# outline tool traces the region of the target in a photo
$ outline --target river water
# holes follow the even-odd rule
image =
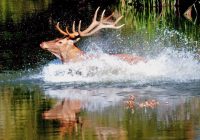
[[[4,1],[1,3],[2,15],[0,16],[1,22],[1,39],[0,90],[0,140],[20,139],[86,139],[88,140],[101,139],[105,140],[110,139],[127,140],[140,139],[185,139],[189,140],[194,139],[200,139],[200,74],[199,51],[199,26],[196,20],[189,20],[181,16],[174,14],[176,9],[167,5],[161,9],[161,13],[154,9],[136,9],[127,5],[124,7],[119,3],[114,2],[104,4],[91,2],[76,2],[72,3],[67,1],[65,5],[61,2],[56,6],[54,1],[39,1],[20,2],[17,6],[26,7],[25,9],[17,11],[13,7],[15,1],[8,2]],[[121,22],[127,24],[122,30],[105,30],[93,36],[79,41],[78,46],[89,53],[94,54],[98,54],[98,58],[93,59],[81,62],[63,64],[53,56],[39,48],[39,44],[43,41],[53,39],[59,36],[53,27],[56,21],[66,22],[69,17],[69,25],[74,17],[77,21],[85,16],[80,14],[85,10],[86,19],[90,18],[98,5],[108,10],[108,13],[115,11],[115,15],[120,14],[126,15]],[[129,64],[107,54],[109,53],[126,53],[144,56],[147,62],[140,62],[136,64]],[[79,7],[80,12],[74,13],[70,16],[67,15],[71,13]],[[53,113],[48,116],[47,111]],[[69,9],[72,5],[75,8]],[[64,17],[60,16],[65,13]]]

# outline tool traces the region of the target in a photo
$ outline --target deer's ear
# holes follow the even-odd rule
[[[73,43],[75,43],[79,41],[80,39],[81,38],[76,38],[78,39],[73,40]]]

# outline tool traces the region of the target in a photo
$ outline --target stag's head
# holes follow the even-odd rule
[[[101,29],[106,28],[118,29],[125,25],[124,24],[119,26],[116,26],[116,25],[122,17],[122,16],[113,22],[109,21],[113,16],[113,14],[107,17],[104,17],[105,11],[105,9],[102,13],[99,21],[97,21],[97,16],[99,8],[100,7],[98,7],[94,15],[93,20],[89,27],[83,31],[81,31],[81,21],[79,21],[78,30],[79,31],[76,31],[75,26],[75,22],[73,22],[72,31],[72,33],[70,33],[66,26],[66,30],[64,32],[59,26],[59,21],[56,26],[56,27],[59,32],[65,36],[62,38],[58,38],[54,40],[43,42],[40,45],[41,48],[47,50],[53,54],[57,57],[63,61],[61,62],[75,61],[80,60],[80,57],[83,53],[80,49],[75,46],[75,44],[81,37],[90,36],[92,35]]]
[[[75,49],[79,51],[79,50],[76,46],[75,48],[74,42],[75,44],[76,40],[73,40],[66,37],[62,38],[58,38],[50,41],[42,42],[40,45],[41,48],[50,52],[60,59],[64,62],[65,57],[67,57],[67,55],[70,51],[75,50]]]

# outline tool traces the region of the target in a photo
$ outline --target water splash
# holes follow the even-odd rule
[[[52,62],[45,66],[42,71],[42,77],[45,82],[105,82],[121,82],[132,81],[136,83],[143,83],[141,84],[147,83],[151,81],[167,81],[186,82],[192,80],[200,80],[200,64],[198,60],[194,56],[192,53],[183,51],[178,51],[171,48],[166,48],[160,53],[152,59],[148,58],[147,62],[142,62],[135,64],[130,64],[126,62],[120,60],[115,57],[105,54],[101,54],[98,58],[90,60],[74,63],[70,63],[64,64]]]

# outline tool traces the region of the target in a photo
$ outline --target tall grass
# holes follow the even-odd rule
[[[177,15],[177,7],[174,6],[174,0],[162,0],[162,4],[160,7],[156,5],[155,0],[140,0],[140,5],[137,4],[132,2],[131,4],[124,0],[121,0],[117,7],[118,12],[122,14],[124,17],[124,21],[126,25],[126,32],[125,34],[129,35],[134,32],[139,32],[141,31],[146,32],[146,39],[151,39],[155,37],[156,35],[157,29],[167,29],[177,31],[184,35],[188,38],[190,45],[191,43],[193,47],[200,47],[199,45],[200,39],[200,27],[192,22],[186,19],[181,15]]]

